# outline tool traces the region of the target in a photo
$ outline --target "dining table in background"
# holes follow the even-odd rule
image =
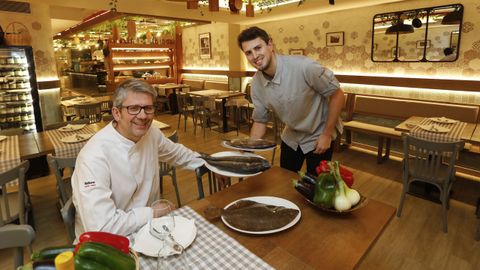
[[[375,243],[395,213],[395,208],[370,198],[364,207],[348,213],[339,213],[325,212],[312,205],[293,188],[291,182],[291,178],[299,178],[296,173],[277,167],[273,167],[259,175],[250,177],[238,183],[198,201],[194,201],[186,205],[204,217],[204,210],[210,206],[222,208],[235,200],[255,196],[275,196],[291,201],[301,209],[301,219],[297,224],[286,230],[272,234],[253,234],[240,233],[228,228],[220,219],[212,220],[212,224],[226,233],[274,268],[279,269],[353,269],[357,267],[367,252]]]
[[[158,95],[165,96],[169,99],[171,114],[178,114],[177,92],[177,90],[180,91],[185,88],[190,88],[190,86],[186,84],[167,83],[165,84],[156,84],[152,85],[157,91]]]
[[[189,92],[190,96],[212,97],[216,99],[221,99],[222,113],[222,122],[223,126],[221,130],[218,131],[225,133],[231,131],[231,130],[228,126],[228,122],[226,110],[226,101],[228,98],[245,96],[245,93],[236,91],[229,91],[213,89],[210,89],[206,90],[202,90]]]

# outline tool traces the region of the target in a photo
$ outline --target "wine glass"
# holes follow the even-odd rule
[[[151,205],[152,210],[153,208],[153,216],[158,218],[152,219],[149,224],[149,230],[150,234],[161,241],[161,246],[158,252],[157,263],[157,269],[160,269],[159,266],[161,258],[168,256],[168,251],[164,251],[166,247],[166,239],[171,233],[174,229],[175,225],[175,221],[172,212],[174,205],[170,201],[163,199],[154,201]],[[162,269],[167,268],[163,264]]]

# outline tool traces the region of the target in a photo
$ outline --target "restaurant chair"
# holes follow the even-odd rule
[[[188,117],[190,114],[193,120],[194,114],[194,107],[191,103],[189,94],[185,93],[178,93],[177,95],[178,115],[178,130],[180,127],[180,123],[182,115],[184,118],[184,130],[186,133],[187,121]]]
[[[75,110],[76,118],[81,119],[89,119],[89,123],[96,123],[101,121],[102,114],[101,107],[101,101],[96,103],[78,104],[74,105]]]
[[[232,109],[233,110],[234,120],[236,127],[237,136],[239,135],[240,125],[242,121],[243,117],[243,108],[249,106],[249,101],[243,97],[239,97],[241,98],[233,98],[229,99],[226,103],[226,107],[228,107]],[[247,110],[247,117],[246,115],[245,119],[249,119],[248,112]]]
[[[205,132],[207,127],[211,129],[211,125],[214,118],[219,116],[219,113],[216,108],[215,98],[211,97],[192,96],[192,100],[194,108],[194,115],[193,119],[194,125],[194,135],[196,135],[196,129],[198,121],[200,125],[203,130],[203,137],[205,138],[206,133]]]
[[[58,209],[61,209],[72,195],[71,178],[75,167],[76,157],[68,158],[62,158],[54,156],[50,153],[47,157],[48,162],[51,166],[51,167],[54,172],[56,180],[56,186],[58,198]]]
[[[439,198],[442,204],[443,226],[443,231],[447,234],[447,212],[449,205],[450,191],[455,178],[455,164],[459,151],[463,148],[464,142],[438,142],[428,141],[413,137],[407,134],[402,134],[404,159],[403,157],[403,188],[397,213],[398,218],[401,216],[404,201],[406,193],[409,192],[410,184],[417,181],[427,183],[433,185],[439,189],[440,194]]]
[[[164,113],[171,113],[170,102],[169,98],[166,96],[162,95],[158,95],[155,102],[156,112],[157,114]]]
[[[196,178],[197,182],[198,194],[199,194],[198,198],[199,200],[205,198],[205,196],[203,186],[203,176],[206,174],[208,178],[209,190],[209,194],[213,194],[212,193],[217,191],[215,175],[204,165],[202,165],[202,166],[195,169]]]
[[[6,129],[0,130],[0,135],[9,136],[21,135],[25,133],[23,132],[26,131],[22,128],[8,128],[10,129]]]
[[[52,130],[60,128],[69,125],[67,124],[76,125],[85,124],[89,124],[89,119],[88,119],[84,118],[86,119],[73,120],[71,121],[61,122],[50,124],[45,126],[45,130]]]
[[[8,224],[0,227],[0,249],[14,248],[14,269],[18,268],[24,264],[24,247],[30,247],[35,238],[35,232],[33,228],[29,225],[23,224],[19,225],[15,224]]]
[[[25,174],[29,167],[29,161],[23,161],[22,163],[0,174],[0,227],[17,221],[20,224],[26,224],[30,222],[28,213],[32,211],[31,206],[31,202],[25,178]]]
[[[164,176],[168,176],[172,179],[172,183],[174,187],[176,195],[178,207],[181,207],[181,202],[178,187],[176,175],[176,167],[172,166],[165,162],[159,162],[159,166],[160,186],[160,194],[163,194],[163,178]],[[174,143],[178,143],[178,135],[176,129],[172,134],[167,137]]]
[[[75,236],[75,217],[76,211],[72,198],[69,198],[61,209],[60,211],[62,218],[63,221],[67,231],[68,236],[70,243],[73,243],[76,237]]]
[[[101,110],[102,114],[110,115],[111,114],[111,110],[113,106],[113,101],[110,99],[106,100],[104,100],[100,101],[101,105]],[[92,98],[101,97],[110,97],[111,99],[111,94],[103,93],[96,93],[91,95]]]

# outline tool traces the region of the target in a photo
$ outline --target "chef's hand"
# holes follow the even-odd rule
[[[218,186],[219,186],[219,190],[223,189],[231,185],[231,181],[230,177],[229,177],[215,173],[214,174],[214,175],[217,180]]]
[[[314,153],[319,154],[321,154],[328,150],[330,147],[332,140],[331,136],[326,134],[321,134],[317,140],[316,143],[316,147],[314,151]]]

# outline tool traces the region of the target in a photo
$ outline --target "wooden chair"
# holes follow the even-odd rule
[[[61,209],[60,211],[61,213],[62,219],[66,228],[70,242],[73,243],[76,237],[75,236],[75,218],[76,210],[73,203],[72,198],[69,198]]]
[[[205,133],[207,127],[211,129],[211,124],[213,119],[220,116],[220,112],[216,109],[215,98],[211,97],[192,96],[192,101],[194,108],[194,115],[193,119],[194,125],[194,135],[196,135],[196,129],[198,120],[203,131],[203,138],[207,134]]]
[[[15,249],[14,254],[14,269],[16,269],[24,264],[24,247],[30,246],[35,238],[35,232],[31,226],[24,224],[20,225],[14,224],[8,224],[0,227],[0,249],[13,248]]]
[[[51,130],[60,128],[69,125],[67,124],[76,125],[85,124],[89,124],[89,119],[85,119],[87,118],[83,119],[75,120],[71,121],[61,122],[50,124],[45,126],[45,130]]]
[[[183,114],[184,120],[184,131],[186,131],[188,115],[189,116],[190,114],[193,120],[194,114],[194,106],[189,102],[190,98],[189,94],[181,92],[177,94],[178,114],[178,123],[177,127],[179,130],[180,126],[180,121]]]
[[[195,171],[197,183],[198,193],[199,194],[198,198],[199,200],[205,198],[205,196],[203,186],[203,176],[206,174],[208,178],[209,188],[209,194],[211,194],[217,191],[215,175],[204,165],[203,166],[196,168]]]
[[[155,103],[156,111],[157,115],[163,113],[171,113],[170,102],[169,98],[166,96],[161,95],[157,96]]]
[[[176,195],[178,207],[181,207],[181,201],[179,193],[177,181],[176,176],[176,167],[172,166],[167,163],[163,162],[159,162],[159,166],[160,186],[160,193],[163,194],[163,177],[165,176],[169,176],[172,180]],[[178,141],[178,136],[177,131],[175,131],[168,137],[172,142],[177,143]]]
[[[100,122],[102,117],[101,102],[97,102],[99,103],[78,104],[74,105],[76,116],[76,117],[80,119],[85,119],[83,118],[89,119],[89,123],[93,123]]]
[[[397,213],[400,218],[406,193],[409,191],[410,184],[417,181],[427,183],[433,185],[439,189],[443,215],[443,231],[447,233],[447,211],[449,203],[450,191],[455,178],[455,161],[458,156],[459,151],[463,148],[464,142],[448,142],[448,143],[428,141],[413,137],[407,134],[402,134],[404,158],[403,159],[403,189]]]
[[[54,172],[56,179],[56,186],[58,197],[58,205],[59,211],[72,196],[72,190],[70,181],[75,167],[76,157],[70,158],[62,158],[54,156],[50,154],[47,157],[48,162],[51,166],[51,167]]]

